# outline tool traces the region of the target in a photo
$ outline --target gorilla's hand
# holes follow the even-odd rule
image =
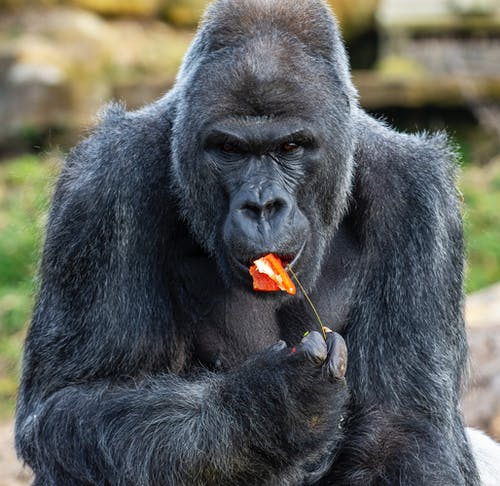
[[[328,351],[328,358],[323,367],[326,376],[330,379],[344,379],[347,367],[347,346],[342,336],[335,332],[328,332],[326,335],[326,343]]]
[[[289,461],[302,463],[315,461],[320,457],[328,457],[340,435],[339,425],[348,395],[344,378],[347,352],[345,342],[338,333],[328,333],[326,342],[319,332],[311,332],[296,346],[290,348],[282,341],[246,361],[241,367],[226,374],[224,401],[235,416],[244,417],[245,430],[242,436],[254,438],[260,449],[267,443],[266,455],[271,455],[277,460],[285,451]]]
[[[307,361],[315,366],[322,367],[323,377],[332,382],[343,379],[345,375],[347,363],[347,348],[344,340],[341,335],[335,332],[328,332],[326,335],[326,342],[319,332],[313,331],[306,335],[298,346],[291,349],[291,354],[295,355],[295,359]],[[287,345],[282,341],[272,347],[276,349],[283,349]]]

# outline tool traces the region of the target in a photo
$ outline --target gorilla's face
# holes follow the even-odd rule
[[[251,72],[241,57],[235,60],[228,73],[226,52],[223,65],[218,65],[216,58],[193,75],[184,94],[184,103],[180,106],[174,128],[173,150],[174,172],[184,216],[196,238],[208,252],[216,257],[222,273],[230,284],[238,282],[251,290],[251,281],[248,270],[252,260],[270,252],[277,254],[293,268],[307,287],[312,287],[318,276],[326,247],[346,207],[352,172],[353,139],[347,100],[333,78],[327,79],[324,66],[314,66],[320,71],[298,70],[294,75],[259,71],[254,57]],[[275,70],[280,64],[274,59]]]
[[[223,221],[219,232],[225,255],[225,263],[231,267],[235,275],[241,274],[248,278],[248,268],[253,260],[269,252],[277,253],[286,263],[298,264],[311,236],[311,224],[298,202],[297,196],[300,189],[301,180],[305,177],[309,167],[313,167],[321,159],[322,151],[311,129],[300,121],[278,120],[258,117],[246,120],[227,120],[219,122],[209,127],[203,141],[204,160],[218,172],[226,204]]]

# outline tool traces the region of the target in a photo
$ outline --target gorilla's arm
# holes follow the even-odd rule
[[[355,265],[349,322],[345,335],[350,355],[347,379],[352,395],[352,414],[346,429],[349,434],[332,478],[345,480],[333,484],[394,485],[478,485],[473,459],[470,455],[459,408],[459,399],[467,353],[462,308],[463,246],[460,210],[454,182],[454,156],[443,136],[419,136],[400,134],[359,112],[359,143],[356,155],[357,166],[352,208],[348,217],[350,228],[362,251]]]
[[[174,324],[176,311],[172,294],[180,292],[171,260],[176,230],[170,226],[176,217],[169,190],[168,160],[170,127],[165,107],[153,106],[143,113],[125,114],[118,108],[112,109],[98,131],[73,151],[65,166],[54,196],[41,267],[41,288],[26,346],[22,383],[18,403],[16,439],[19,454],[35,470],[37,484],[52,485],[88,484],[143,485],[252,484],[272,479],[285,485],[290,477],[301,477],[301,466],[314,459],[337,440],[336,426],[346,393],[341,381],[324,379],[321,364],[327,353],[311,338],[294,353],[278,345],[229,372],[189,375],[189,331]]]
[[[21,421],[16,432],[19,451],[35,472],[41,484],[66,485],[70,484],[153,485],[211,485],[296,483],[304,474],[308,461],[320,463],[330,452],[338,438],[335,429],[340,413],[340,406],[331,405],[332,395],[339,390],[337,404],[342,403],[342,385],[321,383],[321,368],[285,363],[290,360],[289,349],[274,347],[233,372],[219,375],[209,374],[189,381],[170,374],[118,383],[102,379],[91,384],[69,385],[49,394],[40,401],[37,390],[29,392],[28,403],[21,403]],[[312,388],[307,381],[317,380],[321,385]],[[313,406],[303,406],[305,394]]]

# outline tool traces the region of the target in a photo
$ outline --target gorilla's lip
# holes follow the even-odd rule
[[[282,261],[285,267],[294,267],[297,263],[301,256],[304,250],[306,245],[306,241],[305,240],[297,253],[273,252],[265,252],[261,253],[253,258],[247,263],[240,260],[231,255],[231,259],[232,259],[235,265],[239,270],[248,274],[251,265],[253,261],[267,254],[271,253],[275,253]]]

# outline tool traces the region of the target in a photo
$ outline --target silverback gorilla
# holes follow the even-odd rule
[[[208,10],[171,91],[158,102],[132,113],[115,104],[107,109],[97,130],[70,153],[55,190],[41,266],[41,286],[27,342],[18,405],[16,438],[19,455],[35,470],[35,485],[185,486],[190,485],[479,485],[458,404],[466,359],[466,343],[461,312],[463,259],[461,218],[453,181],[453,155],[443,136],[402,135],[369,116],[359,106],[336,22],[322,0],[218,0]],[[325,342],[302,295],[253,293],[248,268],[251,260],[272,251],[291,264],[325,320],[336,332]],[[350,353],[345,377],[345,342]]]

